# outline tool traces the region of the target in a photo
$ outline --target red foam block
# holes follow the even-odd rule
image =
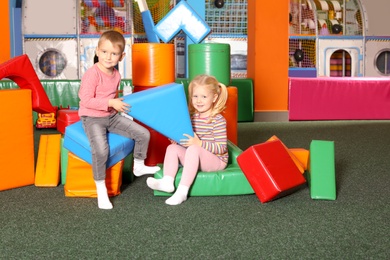
[[[306,182],[305,178],[302,175],[291,158],[283,144],[280,140],[276,140],[251,146],[236,158],[239,165],[252,187],[260,201],[264,203],[289,194],[297,189]]]
[[[26,54],[12,58],[4,63],[0,64],[0,79],[7,78],[12,80],[22,89],[30,89],[32,94],[32,110],[38,113],[55,113],[55,108],[51,104],[49,99],[34,69],[31,62]]]
[[[65,134],[65,129],[67,126],[79,121],[81,119],[80,118],[78,114],[78,110],[68,109],[59,109],[57,113],[57,129],[60,133]]]

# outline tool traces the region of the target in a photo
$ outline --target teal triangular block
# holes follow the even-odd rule
[[[186,99],[184,88],[182,84],[171,83],[161,86],[155,87],[128,95],[124,96],[124,102],[131,105],[130,111],[128,114],[144,124],[165,136],[179,143],[181,139],[187,138],[182,134],[187,134],[194,136]]]

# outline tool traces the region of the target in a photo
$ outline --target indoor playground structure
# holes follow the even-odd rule
[[[150,129],[151,137],[146,165],[162,165],[165,151],[170,139],[179,142],[185,134],[193,135],[186,99],[188,83],[198,74],[213,74],[220,82],[228,86],[228,100],[224,113],[227,123],[228,148],[230,157],[227,169],[216,172],[198,173],[189,196],[214,196],[252,194],[256,193],[260,201],[264,203],[286,195],[302,187],[307,181],[302,175],[308,168],[310,151],[300,148],[289,149],[276,136],[245,151],[240,150],[237,141],[237,124],[239,120],[239,110],[238,87],[232,86],[232,48],[228,41],[204,41],[212,30],[206,20],[195,11],[186,0],[170,6],[162,19],[154,22],[146,1],[138,0],[137,4],[140,10],[145,33],[136,41],[132,38],[128,47],[129,59],[120,69],[124,74],[130,68],[131,81],[124,79],[117,91],[132,108],[128,115]],[[91,152],[88,140],[77,115],[77,104],[54,98],[47,88],[52,88],[57,93],[66,94],[60,90],[61,84],[76,89],[72,96],[73,101],[80,83],[79,79],[66,76],[69,70],[77,71],[81,67],[68,64],[62,48],[77,51],[70,56],[80,53],[80,61],[93,60],[93,52],[83,57],[79,50],[86,50],[86,40],[93,45],[102,31],[113,29],[128,35],[132,30],[129,26],[133,6],[126,2],[102,1],[80,1],[80,6],[65,4],[61,7],[80,11],[80,17],[58,30],[62,36],[53,35],[49,38],[44,37],[52,31],[27,21],[36,14],[35,7],[29,7],[30,1],[25,1],[25,28],[31,34],[25,34],[26,53],[44,42],[43,51],[31,60],[32,53],[22,55],[0,65],[1,78],[10,78],[15,86],[1,92],[0,100],[12,100],[11,95],[23,94],[26,102],[23,109],[26,116],[22,118],[24,132],[16,133],[18,143],[8,142],[2,149],[2,164],[8,164],[11,168],[4,172],[1,190],[34,184],[38,187],[55,187],[60,183],[64,185],[65,197],[96,197],[96,192],[92,177]],[[312,199],[336,200],[333,143],[324,141],[330,148],[321,150],[322,142],[312,141],[314,154],[310,157],[311,169],[310,185]],[[110,150],[107,166],[107,185],[110,196],[119,196],[124,162],[132,153],[135,141],[112,133],[107,133]],[[31,165],[34,160],[32,140],[32,110],[40,115],[55,112],[57,116],[56,127],[59,134],[41,135],[36,169]],[[4,152],[15,145],[25,147],[30,163],[22,166],[27,176],[21,179],[7,176],[8,171],[13,171],[19,166],[9,162],[15,155]],[[177,79],[177,72],[174,37],[181,34],[187,38],[186,71],[188,78]],[[67,33],[69,37],[64,42],[76,41],[76,48],[63,45],[53,46],[53,42],[62,42]],[[124,95],[124,86],[132,88],[132,94]],[[324,181],[328,184],[326,189],[315,186]],[[320,157],[327,158],[326,167],[315,166],[323,164],[324,159],[317,161]],[[176,178],[175,185],[180,181],[181,171]],[[154,175],[161,179],[162,170]],[[168,195],[156,191],[155,195]],[[1,128],[6,133],[11,129]],[[245,68],[239,64],[233,67]],[[78,35],[77,27],[81,28]]]
[[[0,78],[10,79],[1,83],[0,103],[3,110],[15,99],[20,107],[19,131],[11,131],[9,123],[11,115],[1,118],[1,135],[10,137],[0,148],[2,170],[0,191],[33,184],[38,187],[55,187],[63,183],[66,197],[96,197],[96,192],[92,177],[92,158],[89,143],[77,113],[78,98],[77,94],[81,77],[94,63],[94,52],[101,33],[108,30],[117,30],[126,38],[126,57],[118,67],[123,79],[117,91],[132,108],[127,116],[148,128],[151,136],[146,164],[163,166],[163,158],[170,139],[179,142],[185,134],[194,135],[187,109],[187,88],[190,81],[198,74],[210,74],[227,86],[229,95],[224,114],[227,122],[229,161],[226,170],[198,174],[190,191],[189,196],[215,196],[256,194],[261,203],[265,203],[287,195],[308,185],[311,199],[336,200],[336,183],[334,141],[312,140],[309,149],[287,147],[276,135],[243,151],[238,147],[237,122],[254,122],[254,101],[256,97],[249,65],[252,42],[247,37],[254,30],[248,23],[246,14],[254,11],[247,9],[248,1],[143,0],[129,1],[87,0],[62,1],[42,0],[45,10],[60,8],[61,12],[47,13],[49,23],[41,24],[42,7],[31,0],[23,0],[21,18],[23,53],[0,65]],[[368,26],[370,4],[356,0],[290,0],[288,7],[289,20],[288,79],[288,120],[309,120],[390,119],[387,96],[390,89],[389,78],[374,78],[370,76],[390,76],[390,37],[385,35],[388,28]],[[130,162],[135,141],[109,132],[108,139],[110,149],[106,181],[110,197],[120,195],[124,165]],[[48,118],[49,125],[58,130],[59,134],[41,135],[37,163],[34,170],[33,121]],[[25,164],[17,164],[13,147],[23,147],[22,156],[27,159]],[[11,177],[10,171],[24,172],[25,176]],[[180,182],[181,169],[175,180],[175,186]],[[155,196],[165,196],[170,194],[154,191]],[[162,169],[154,177],[162,178]],[[125,93],[125,88],[130,89],[131,94]]]

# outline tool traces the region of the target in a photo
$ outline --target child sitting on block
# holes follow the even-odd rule
[[[184,134],[188,139],[181,140],[179,144],[172,142],[167,148],[164,160],[164,175],[162,179],[156,179],[152,177],[147,178],[147,184],[151,189],[166,192],[174,192],[174,180],[179,167],[179,162],[183,167],[182,177],[175,194],[165,201],[167,205],[179,205],[187,199],[188,192],[199,170],[206,172],[217,171],[225,169],[228,161],[227,135],[226,120],[220,113],[224,110],[228,94],[226,86],[218,82],[216,78],[208,75],[199,75],[193,79],[189,85],[189,111],[191,115],[191,119],[194,132],[194,137]]]
[[[134,157],[134,175],[139,176],[146,174],[153,174],[159,170],[159,167],[149,167],[144,164],[150,139],[150,133],[147,129],[135,122],[125,117],[121,116],[118,112],[128,112],[131,106],[123,102],[123,98],[117,98],[117,90],[120,83],[121,77],[118,71],[115,67],[124,57],[125,41],[123,35],[115,31],[106,31],[100,37],[96,51],[98,62],[85,72],[82,78],[79,93],[80,102],[79,107],[79,115],[91,147],[93,176],[95,181],[97,192],[98,207],[102,209],[109,209],[113,208],[112,204],[109,199],[105,181],[106,175],[106,165],[109,151],[107,137],[107,132],[112,132],[135,140],[133,155]]]

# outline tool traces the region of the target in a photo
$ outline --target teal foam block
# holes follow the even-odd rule
[[[310,162],[308,174],[308,181],[310,189],[310,194],[312,199],[336,200],[336,188],[335,165],[335,158],[334,141],[312,140],[310,147]]]
[[[64,136],[63,147],[77,156],[88,163],[92,165],[92,154],[90,144],[81,122],[81,120],[66,127]],[[108,131],[107,135],[107,139],[109,146],[109,156],[107,162],[107,168],[111,167],[123,159],[131,153],[132,153],[135,144],[134,140]]]
[[[155,87],[124,96],[124,102],[131,105],[129,115],[168,138],[178,142],[182,139],[187,139],[183,134],[194,136],[186,99],[184,88],[182,84],[171,83],[161,86]]]

